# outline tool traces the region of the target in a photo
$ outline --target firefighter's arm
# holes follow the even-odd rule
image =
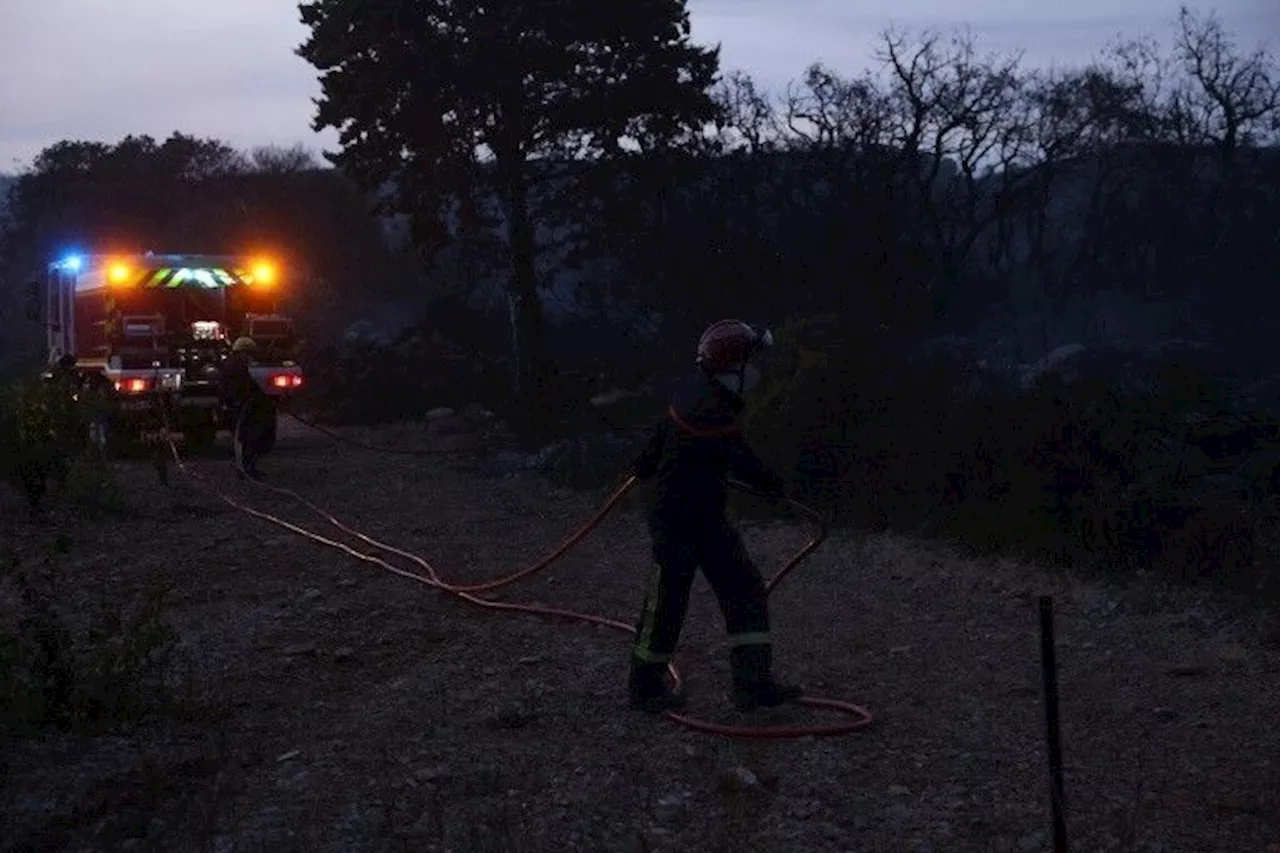
[[[725,438],[728,443],[730,471],[733,476],[746,484],[760,489],[772,499],[777,500],[784,497],[786,482],[765,463],[759,457],[745,440],[740,433],[735,433]]]

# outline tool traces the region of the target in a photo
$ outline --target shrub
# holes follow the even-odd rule
[[[177,639],[162,617],[162,595],[153,592],[143,597],[128,613],[100,612],[95,624],[82,631],[73,630],[59,610],[57,557],[48,559],[38,572],[18,571],[16,558],[10,557],[8,574],[12,592],[11,608],[0,625],[0,726],[6,734],[31,733],[46,729],[69,731],[99,731],[121,724],[135,722],[165,704],[168,694],[164,678],[165,665]]]
[[[115,487],[112,469],[89,442],[89,424],[100,401],[63,380],[50,380],[37,377],[14,383],[0,390],[0,444],[5,450],[0,466],[0,477],[25,494],[34,513],[42,509],[51,481],[63,496],[86,510],[119,509],[123,502]]]
[[[1084,378],[1069,385],[1052,374],[1029,389],[987,382],[962,360],[939,355],[909,357],[881,336],[845,333],[836,317],[820,317],[783,326],[767,382],[748,412],[756,443],[774,463],[791,474],[798,492],[836,517],[872,528],[893,527],[944,534],[984,550],[1012,550],[1079,566],[1156,568],[1182,579],[1208,578],[1253,590],[1262,580],[1271,540],[1273,483],[1280,478],[1280,453],[1260,445],[1274,430],[1257,420],[1227,414],[1227,394],[1211,381],[1187,382],[1185,372],[1167,371],[1156,384]]]
[[[385,343],[366,339],[353,339],[315,349],[303,356],[308,375],[307,390],[300,402],[317,417],[334,424],[373,424],[420,418],[436,406],[457,406],[468,403],[491,404],[506,397],[507,380],[502,366],[465,358],[440,338],[414,330],[394,342]]]

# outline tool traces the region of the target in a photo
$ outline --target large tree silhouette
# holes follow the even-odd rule
[[[429,251],[447,239],[446,214],[465,206],[480,190],[491,191],[500,199],[506,224],[517,410],[525,428],[546,427],[553,375],[543,355],[541,306],[538,291],[534,201],[549,170],[536,166],[571,159],[598,159],[650,153],[693,136],[715,116],[716,106],[709,94],[719,68],[719,49],[692,45],[685,0],[629,0],[623,4],[589,0],[399,0],[371,5],[357,0],[315,0],[298,6],[311,35],[297,52],[321,72],[322,91],[314,126],[339,130],[342,150],[330,158],[363,186],[385,191],[389,207],[410,217],[417,243]]]

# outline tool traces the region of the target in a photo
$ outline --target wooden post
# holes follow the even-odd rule
[[[1042,670],[1046,715],[1051,792],[1051,807],[1054,853],[1065,853],[1068,849],[1066,834],[1058,706],[1053,610],[1052,596],[1041,596],[1039,600],[1041,635]]]

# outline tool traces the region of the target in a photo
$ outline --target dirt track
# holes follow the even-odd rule
[[[905,538],[835,536],[773,596],[780,668],[818,693],[866,704],[878,718],[872,730],[836,740],[743,743],[718,740],[624,709],[627,638],[618,632],[477,609],[218,504],[175,471],[168,489],[142,464],[120,468],[137,514],[58,528],[70,534],[67,606],[129,600],[152,581],[169,584],[167,617],[181,635],[189,667],[180,677],[212,712],[95,739],[59,737],[5,744],[3,850],[428,851],[1047,851],[1047,779],[1039,681],[1036,595],[1056,595],[1069,826],[1075,851],[1280,851],[1280,654],[1258,617],[1148,583],[1123,591],[1046,575],[1026,566],[969,561]],[[297,489],[358,528],[424,555],[447,577],[471,580],[501,575],[545,552],[602,498],[554,490],[536,477],[480,478],[461,459],[377,456],[293,428],[263,467],[273,481]],[[648,569],[645,529],[636,515],[619,513],[560,566],[502,594],[633,619]],[[727,656],[717,609],[700,579],[678,657],[698,712],[738,722],[723,696]],[[330,536],[320,519],[236,480],[216,456],[194,464],[230,493]],[[766,571],[805,541],[803,528],[781,523],[748,528],[748,543]],[[6,519],[0,531],[33,555],[47,535]],[[364,436],[404,446],[422,436],[400,428]],[[819,719],[808,711],[790,711],[778,720]]]

